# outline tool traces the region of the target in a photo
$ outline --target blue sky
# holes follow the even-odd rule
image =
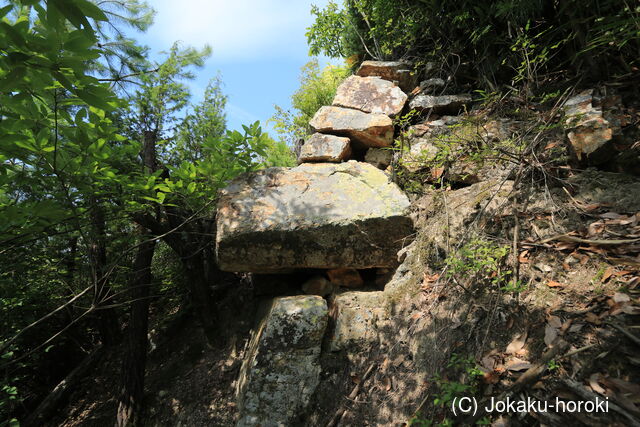
[[[140,42],[150,47],[154,58],[162,51],[168,49],[175,40],[194,47],[212,46],[213,51],[204,68],[196,70],[197,79],[190,83],[195,101],[200,99],[208,81],[220,71],[224,84],[224,91],[228,96],[227,117],[229,129],[240,129],[242,124],[248,124],[259,119],[264,125],[274,112],[273,104],[290,108],[290,95],[298,88],[300,68],[310,60],[305,36],[306,28],[314,21],[310,11],[312,3],[322,8],[329,0],[147,0],[157,12],[154,23],[147,33],[134,35]],[[270,131],[270,126],[265,126],[275,138],[275,133]]]

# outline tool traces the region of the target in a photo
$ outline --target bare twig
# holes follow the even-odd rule
[[[367,370],[362,378],[354,388],[350,394],[348,395],[347,399],[352,401],[356,398],[359,393],[362,386],[369,377],[373,371],[377,364],[374,361]],[[327,424],[327,427],[333,427],[337,426],[342,419],[347,410],[342,404],[338,410]]]

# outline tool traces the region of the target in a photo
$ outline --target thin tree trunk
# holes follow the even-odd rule
[[[211,345],[216,344],[219,340],[219,336],[217,332],[215,307],[214,300],[211,294],[210,287],[211,284],[209,275],[205,271],[204,266],[203,253],[185,258],[181,258],[190,290],[191,298],[191,302],[201,322],[206,337]]]
[[[122,387],[120,391],[116,425],[120,427],[138,425],[141,418],[142,406],[144,394],[144,383],[148,344],[148,323],[150,299],[150,291],[152,279],[151,264],[155,248],[155,240],[147,240],[140,244],[133,267],[134,271],[130,285],[130,290],[129,294],[132,300],[131,304],[129,324],[127,329],[126,340],[127,346],[125,350],[122,372]]]
[[[157,240],[148,238],[145,233],[141,233],[143,241],[140,243],[133,267],[133,274],[130,281],[129,290],[129,295],[132,301],[130,307],[130,317],[127,332],[127,345],[124,357],[122,371],[122,386],[120,391],[118,408],[116,418],[116,426],[121,427],[139,425],[141,418],[141,414],[143,410],[144,384],[148,346],[148,328],[150,297],[150,289],[152,280],[151,265]],[[157,132],[145,131],[143,135],[143,148],[141,155],[145,172],[152,173],[157,170],[156,148],[157,138]],[[159,209],[156,209],[156,220],[159,215]]]
[[[108,299],[112,293],[109,283],[108,274],[106,238],[106,222],[104,209],[96,199],[91,199],[91,217],[93,240],[90,247],[90,257],[93,269],[93,278],[95,285],[94,297],[93,304],[98,308],[102,305],[110,305],[115,302]],[[97,327],[102,341],[104,345],[109,346],[119,342],[121,336],[120,323],[114,308],[97,309]]]

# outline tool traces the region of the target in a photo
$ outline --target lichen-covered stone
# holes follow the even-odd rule
[[[398,82],[398,86],[405,92],[410,92],[416,86],[417,78],[415,74],[411,70],[411,64],[400,61],[364,61],[355,74],[362,77],[375,76],[380,77],[385,80]]]
[[[331,351],[347,350],[354,351],[375,343],[378,339],[380,322],[385,320],[388,316],[386,305],[386,295],[382,292],[358,292],[354,291],[335,295],[331,300],[331,316],[333,324],[333,330],[329,342],[329,347]]]
[[[309,403],[319,382],[319,377],[321,368],[319,363],[320,347],[328,321],[328,311],[326,301],[318,296],[295,296],[274,299],[252,339],[241,369],[236,390],[238,401],[239,416],[238,427],[261,426],[265,427],[291,425]]]
[[[407,100],[407,96],[399,87],[388,81],[377,77],[369,77],[349,76],[337,89],[336,95],[333,101],[333,105],[336,106],[356,109],[368,113],[384,114],[393,117],[401,112]]]
[[[350,161],[341,164],[318,163],[306,163],[294,168],[271,168],[242,175],[234,180],[221,192],[218,204],[217,235],[217,254],[219,267],[224,271],[273,272],[298,268],[358,268],[391,267],[396,265],[396,253],[408,240],[414,228],[408,213],[409,202],[405,194],[381,171],[366,163]]]
[[[310,126],[317,132],[346,136],[350,138],[352,142],[357,143],[362,147],[385,147],[390,146],[393,140],[393,124],[391,119],[387,115],[367,113],[354,109],[331,106],[323,106],[318,111],[310,122]]]
[[[349,138],[328,135],[317,133],[313,133],[302,146],[299,158],[299,163],[310,162],[340,162],[348,160],[352,152]]]
[[[472,99],[470,95],[466,94],[456,95],[450,95],[434,96],[421,94],[415,97],[410,103],[410,108],[420,111],[424,111],[429,110],[437,114],[457,114],[466,106],[470,103]]]
[[[393,158],[393,152],[391,149],[371,148],[367,150],[364,161],[378,168],[383,170],[387,168],[391,163]]]

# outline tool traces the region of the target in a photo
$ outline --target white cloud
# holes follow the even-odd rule
[[[311,24],[313,18],[310,13],[311,4],[324,5],[328,0],[152,0],[148,1],[157,12],[156,21],[148,36],[168,46],[176,40],[198,47],[208,43],[213,49],[214,57],[223,60],[245,60],[257,57],[290,55],[299,52],[306,53],[305,28]]]

